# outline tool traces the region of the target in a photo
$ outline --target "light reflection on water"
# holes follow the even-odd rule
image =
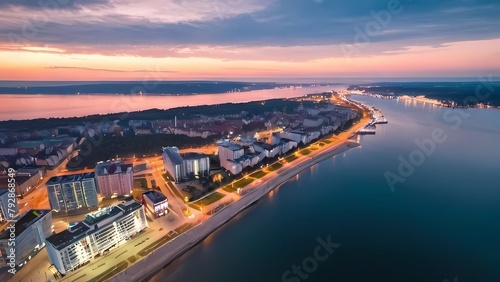
[[[345,89],[348,85],[333,85],[329,86],[306,87],[297,89],[279,89],[257,90],[245,92],[213,94],[204,94],[184,96],[169,96],[153,95],[149,96],[129,95],[9,95],[0,95],[0,120],[11,120],[59,117],[78,117],[96,114],[102,114],[145,110],[154,108],[165,109],[188,106],[209,105],[228,103],[235,103],[264,100],[279,98],[289,98],[302,96],[306,94],[335,90],[340,90]]]

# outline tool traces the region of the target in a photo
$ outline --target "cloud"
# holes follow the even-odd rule
[[[109,69],[99,68],[81,67],[77,67],[57,66],[56,66],[45,67],[48,69],[70,69],[77,70],[98,71],[111,72],[118,73],[116,72],[131,73],[149,73],[153,71],[149,70],[129,70]],[[168,71],[154,70],[155,73],[176,73],[176,71]]]
[[[310,51],[322,49],[319,53],[299,56],[311,59],[339,55],[339,46],[354,44],[358,29],[364,31],[366,24],[375,20],[371,12],[386,10],[389,0],[352,0],[347,2],[304,0],[291,1],[283,0],[166,0],[128,1],[116,0],[110,3],[104,0],[72,1],[74,7],[80,7],[77,12],[62,11],[58,13],[48,14],[45,21],[26,37],[26,26],[30,24],[30,17],[42,17],[44,12],[35,8],[31,1],[6,0],[1,3],[5,9],[0,10],[0,17],[4,23],[0,27],[0,34],[7,34],[2,41],[7,42],[13,37],[18,44],[51,46],[73,52],[116,54],[131,54],[139,56],[168,56],[181,57],[218,55],[209,48],[223,49],[223,58],[245,58],[249,48],[268,48],[269,54],[283,57],[270,49],[292,48]],[[479,40],[498,38],[500,6],[494,1],[482,0],[464,1],[440,0],[401,1],[402,13],[392,15],[387,26],[381,29],[380,34],[369,38],[369,46],[362,49],[361,55],[378,54],[403,50],[409,46],[428,45],[439,47],[448,42]],[[90,9],[88,5],[109,5],[106,9]],[[24,10],[16,10],[12,3],[16,3]],[[231,47],[236,51],[231,53]]]
[[[4,9],[7,8],[24,8],[40,10],[43,9],[59,9],[63,10],[70,9],[81,9],[84,7],[88,7],[96,5],[106,6],[110,6],[110,0],[47,0],[39,0],[41,1],[33,0],[2,0],[0,3],[0,8]]]

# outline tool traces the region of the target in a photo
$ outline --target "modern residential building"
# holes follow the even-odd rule
[[[16,195],[9,194],[9,190],[7,189],[3,189],[1,190],[0,191],[0,224],[2,224],[9,220],[13,219],[17,216],[19,212],[17,199]]]
[[[97,189],[96,189],[94,173],[79,174],[53,177],[46,183],[50,205],[53,210],[61,210],[68,211],[88,207],[98,207],[98,202]]]
[[[303,126],[306,127],[318,127],[324,124],[324,119],[320,117],[316,116],[312,116],[310,117],[306,117],[303,122]]]
[[[183,166],[184,176],[189,179],[193,179],[197,176],[208,176],[210,171],[210,161],[208,156],[204,154],[196,153],[188,153],[184,154],[180,154],[183,160]]]
[[[142,198],[142,203],[148,211],[156,217],[159,217],[167,214],[168,212],[168,200],[166,196],[162,193],[158,191],[152,190],[147,192],[143,193]]]
[[[122,162],[105,162],[97,165],[95,169],[95,176],[96,176],[98,192],[103,196],[118,196],[129,195],[132,193],[133,185],[133,165],[131,164],[127,165]]]
[[[290,139],[282,138],[281,138],[279,143],[277,144],[280,146],[281,150],[281,154],[285,154],[294,149],[298,147],[298,143],[295,141]]]
[[[13,228],[7,228],[0,236],[0,265],[3,265],[13,263],[18,267],[23,265],[33,257],[40,249],[44,247],[46,238],[53,234],[52,221],[52,214],[50,210],[29,210],[26,214],[15,218],[16,222]],[[12,244],[12,240],[9,239],[14,236],[15,240],[15,245]],[[14,256],[12,256],[11,250],[14,250]]]
[[[223,167],[228,170],[232,170],[234,165],[233,161],[237,159],[238,159],[244,155],[244,151],[243,147],[237,144],[232,143],[228,140],[223,140],[218,142],[218,153],[221,167]]]
[[[192,153],[180,154],[178,147],[164,147],[162,155],[165,169],[174,180],[176,183],[180,183],[185,179],[193,179],[198,176],[208,176],[210,169],[210,161],[207,155],[196,153]]]
[[[292,140],[298,143],[298,144],[302,143],[303,144],[307,144],[308,142],[308,134],[304,132],[298,131],[285,131],[281,133],[280,132],[280,137]]]
[[[165,169],[174,180],[177,183],[181,182],[183,173],[182,170],[183,164],[183,160],[181,156],[177,147],[165,147],[164,149],[163,147],[163,152],[162,156]]]
[[[95,257],[121,245],[138,233],[148,227],[147,221],[143,207],[140,203],[134,201],[130,201],[114,206],[108,207],[93,213],[86,215],[85,220],[62,232],[47,238],[47,250],[50,261],[58,270],[63,275],[81,266]]]
[[[19,169],[16,173],[15,180],[16,178],[15,185],[15,192],[17,196],[23,196],[34,188],[40,181],[43,177],[43,169],[35,168],[30,168],[26,169],[22,168],[24,169]],[[8,189],[8,175],[0,175],[0,189]]]
[[[255,142],[253,145],[255,151],[260,153],[260,152],[264,151],[266,157],[271,159],[275,157],[280,154],[281,154],[281,147],[277,144],[271,144],[259,142]]]

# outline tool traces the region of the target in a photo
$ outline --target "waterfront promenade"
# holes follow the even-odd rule
[[[146,280],[164,266],[187,251],[252,204],[297,174],[313,165],[333,156],[360,145],[355,142],[349,140],[353,133],[370,122],[366,108],[365,116],[347,131],[335,136],[325,137],[305,148],[300,150],[293,156],[281,158],[279,168],[273,170],[263,168],[267,173],[239,190],[239,192],[229,192],[222,187],[217,191],[225,196],[210,207],[203,207],[203,211],[208,211],[215,207],[224,203],[212,216],[193,209],[194,218],[170,222],[168,218],[163,218],[158,222],[149,222],[150,228],[122,246],[113,250],[105,257],[92,261],[84,267],[69,273],[63,278],[56,281],[104,281],[108,279],[115,281],[135,281]],[[42,250],[27,266],[22,268],[18,274],[13,277],[12,281],[55,281],[54,277],[49,268],[50,264],[47,255],[46,250]]]
[[[370,121],[370,117],[364,117],[347,131],[342,133],[337,136],[326,138],[331,143],[291,162],[286,164],[281,168],[263,177],[258,181],[254,182],[239,192],[244,195],[230,205],[226,206],[211,216],[204,217],[205,219],[187,231],[166,244],[154,250],[151,254],[114,276],[110,281],[147,281],[164,266],[177,258],[197,244],[249,206],[300,172],[324,160],[358,146],[359,144],[348,139],[353,133],[367,125]]]

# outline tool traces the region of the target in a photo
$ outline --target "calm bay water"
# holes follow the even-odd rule
[[[178,281],[182,282],[213,281],[230,282],[235,281],[405,281],[500,281],[500,141],[500,110],[467,109],[467,117],[451,119],[459,113],[455,110],[438,108],[418,103],[405,103],[359,96],[354,99],[381,109],[391,123],[377,126],[377,135],[361,137],[362,146],[327,160],[303,172],[283,185],[238,216],[155,276],[151,281]],[[435,128],[441,128],[447,136],[446,142],[436,145],[435,152],[426,158],[404,182],[396,184],[394,193],[389,187],[384,176],[385,171],[397,172],[400,155],[406,159],[417,147],[415,141],[430,138]],[[305,258],[313,257],[318,237],[326,241],[328,237],[340,245],[329,258],[317,264],[316,270],[303,279],[293,273],[292,265],[301,265]],[[456,129],[452,127],[458,119],[463,123]],[[281,276],[288,270],[292,271],[285,280]]]
[[[237,103],[272,99],[277,98],[290,98],[312,93],[320,93],[326,91],[347,89],[347,85],[332,85],[328,86],[307,87],[292,89],[279,89],[257,90],[245,92],[213,94],[205,94],[172,96],[150,95],[99,95],[95,94],[91,95],[0,95],[0,121],[58,117],[78,117],[96,114],[101,114],[138,111],[155,108],[162,109],[166,109],[187,106],[209,105],[227,103]]]

